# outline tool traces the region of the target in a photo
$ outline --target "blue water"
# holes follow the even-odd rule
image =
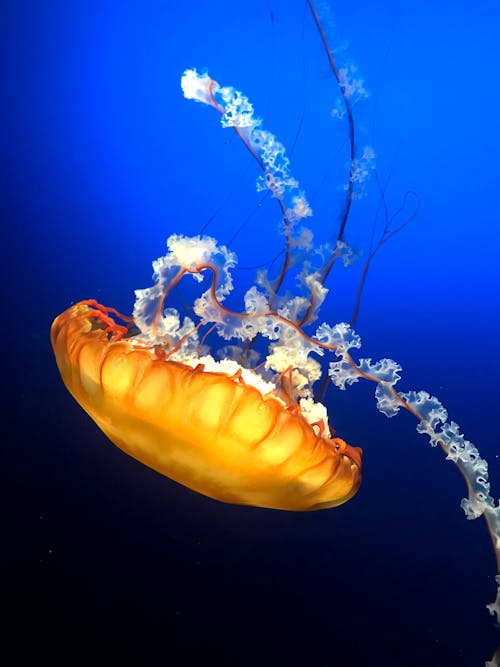
[[[293,170],[316,212],[311,225],[319,242],[335,237],[347,168],[346,128],[329,114],[338,95],[314,25],[303,1],[195,2],[187,3],[77,2],[7,3],[3,10],[2,248],[5,415],[9,421],[5,489],[9,494],[4,553],[11,637],[20,658],[30,646],[52,664],[85,664],[280,666],[471,666],[483,664],[497,646],[499,634],[484,606],[495,597],[495,561],[483,520],[467,523],[459,505],[466,488],[456,469],[416,433],[414,419],[406,414],[388,420],[376,410],[372,387],[360,384],[343,393],[333,388],[327,398],[335,428],[346,440],[364,449],[363,485],[355,498],[340,508],[306,515],[222,505],[189,491],[146,468],[113,447],[64,389],[53,360],[47,334],[52,318],[78,299],[93,297],[130,313],[134,289],[151,285],[151,261],[162,254],[169,233],[197,234],[209,222],[206,231],[237,252],[242,269],[266,263],[281,249],[278,207],[255,191],[257,166],[232,131],[222,129],[215,111],[184,99],[178,82],[186,67],[207,68],[214,79],[244,91],[269,129],[288,147]],[[401,388],[425,389],[437,395],[489,463],[494,494],[500,495],[498,383],[499,300],[498,125],[500,55],[497,2],[332,2],[335,25],[327,30],[340,60],[356,64],[370,96],[354,107],[359,144],[375,148],[377,169],[351,214],[345,238],[363,257],[347,271],[334,271],[320,321],[349,319],[374,220],[377,238],[384,220],[376,217],[382,195],[391,217],[409,190],[418,194],[419,216],[384,247],[371,267],[357,324],[366,357],[394,357],[405,368]],[[250,286],[254,271],[236,271],[236,299]]]

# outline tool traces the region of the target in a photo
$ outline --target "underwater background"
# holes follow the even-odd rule
[[[356,497],[337,509],[299,514],[220,504],[188,490],[146,468],[111,445],[63,387],[50,349],[49,328],[54,317],[79,299],[92,298],[130,313],[135,289],[151,285],[151,261],[163,254],[168,235],[208,233],[238,253],[240,270],[235,272],[235,304],[253,281],[256,266],[268,265],[282,247],[277,204],[256,191],[257,166],[234,132],[221,128],[217,112],[183,98],[179,80],[186,67],[206,68],[215,80],[245,92],[267,129],[286,145],[292,168],[315,211],[311,226],[319,243],[335,238],[348,170],[347,127],[330,113],[339,95],[306,3],[300,0],[257,1],[243,4],[219,2],[5,2],[2,9],[3,112],[2,153],[2,247],[4,398],[4,540],[2,551],[7,639],[21,665],[31,649],[51,664],[276,666],[407,665],[470,667],[483,664],[498,646],[499,631],[484,606],[495,598],[495,561],[483,519],[468,523],[458,503],[467,491],[458,471],[415,430],[415,420],[407,413],[389,420],[377,411],[371,385],[359,383],[342,393],[332,386],[326,399],[337,434],[364,450],[363,484]],[[500,496],[498,354],[500,338],[499,137],[499,8],[494,0],[467,2],[330,2],[332,21],[324,27],[340,62],[355,66],[370,95],[354,108],[358,142],[376,150],[376,168],[351,212],[345,238],[362,257],[348,269],[334,269],[319,322],[349,321],[374,223],[378,239],[386,216],[396,225],[420,206],[417,217],[383,247],[370,268],[356,329],[363,339],[362,356],[395,358],[404,368],[400,389],[424,389],[437,396],[489,463],[494,497]],[[392,220],[410,190],[412,201]]]

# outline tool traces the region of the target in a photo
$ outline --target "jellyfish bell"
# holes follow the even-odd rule
[[[252,290],[253,304],[243,313],[227,310],[221,303],[231,288],[230,268],[235,264],[235,255],[209,237],[187,238],[173,235],[169,240],[169,252],[153,264],[157,283],[151,288],[137,291],[133,318],[124,318],[125,324],[118,324],[117,312],[92,301],[78,302],[56,318],[51,328],[51,339],[58,367],[66,387],[112,442],[128,454],[171,479],[212,498],[226,502],[297,511],[324,509],[344,503],[357,492],[361,479],[361,450],[332,435],[324,406],[314,401],[304,389],[304,379],[293,356],[307,358],[308,338],[293,321],[256,305],[256,289]],[[212,323],[223,338],[234,337],[249,341],[258,331],[278,340],[263,366],[274,367],[274,381],[267,381],[260,374],[231,359],[216,360],[200,345],[198,329],[188,317],[181,325],[179,313],[166,305],[173,286],[189,275],[199,280],[202,273],[211,273],[211,285],[196,301],[194,309],[204,323]],[[279,348],[280,337],[293,345],[291,356]],[[302,372],[308,374],[307,360]]]

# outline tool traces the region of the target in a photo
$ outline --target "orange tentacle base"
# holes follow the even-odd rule
[[[115,445],[147,466],[192,489],[220,501],[280,509],[301,511],[328,508],[345,502],[357,492],[361,478],[361,449],[350,446],[339,438],[327,438],[305,420],[299,410],[291,411],[277,398],[271,395],[264,396],[253,386],[240,381],[240,377],[206,371],[170,360],[123,337],[123,328],[113,329],[111,310],[87,301],[76,304],[56,318],[51,329],[51,339],[57,363],[64,382],[74,397]]]

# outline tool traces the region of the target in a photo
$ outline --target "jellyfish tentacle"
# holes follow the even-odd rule
[[[313,214],[304,194],[300,189],[298,181],[291,175],[285,148],[272,133],[261,128],[262,120],[254,116],[253,104],[240,92],[230,87],[222,87],[206,73],[201,75],[194,69],[185,71],[181,81],[181,85],[185,97],[213,107],[221,114],[222,126],[234,129],[238,136],[252,156],[257,162],[264,175],[257,181],[257,189],[270,191],[278,203],[284,224],[283,229],[285,240],[285,253],[280,271],[274,281],[271,303],[281,288],[286,275],[292,266],[292,258],[295,245],[293,236],[293,232],[297,222]]]
[[[178,351],[186,340],[197,332],[202,325],[202,323],[200,322],[196,325],[189,331],[179,338],[177,342],[165,355],[165,359],[167,359]]]
[[[343,78],[336,64],[333,53],[328,43],[324,29],[315,6],[312,0],[307,0],[308,5],[310,10],[328,60],[329,66],[337,82],[341,94],[347,117],[348,124],[349,144],[349,156],[350,160],[349,173],[349,179],[347,184],[344,204],[340,219],[340,224],[337,236],[337,241],[344,241],[345,231],[354,197],[354,185],[355,181],[354,176],[355,171],[356,149],[355,125],[352,105],[348,90],[343,83]],[[324,283],[332,269],[337,256],[333,251],[323,271],[321,280]]]
[[[399,225],[392,231],[388,225],[385,226],[381,236],[376,246],[370,253],[363,267],[359,281],[355,305],[350,321],[351,326],[355,325],[360,310],[361,300],[366,281],[367,276],[371,263],[376,255],[385,244],[388,241],[396,235],[418,216],[420,208],[420,201],[417,197],[417,203],[415,208],[411,214]],[[410,193],[405,193],[405,200]]]
[[[121,317],[115,309],[106,307],[100,304],[95,300],[88,300],[83,303],[93,309],[91,312],[96,321],[104,325],[104,332],[111,335],[111,340],[118,341],[129,332],[129,326],[119,325],[109,313],[114,313]]]
[[[159,321],[162,316],[165,303],[169,295],[172,290],[180,281],[185,273],[185,269],[180,268],[177,274],[169,283],[167,287],[164,291],[162,298],[158,302],[156,309],[153,315],[152,326],[153,331],[156,336],[159,330]]]
[[[475,519],[483,515],[492,542],[497,564],[497,596],[495,601],[486,607],[500,622],[500,502],[490,495],[490,485],[488,477],[488,463],[480,454],[477,448],[460,433],[460,427],[454,421],[448,421],[447,411],[438,399],[424,391],[398,392],[394,386],[400,379],[401,366],[392,360],[384,359],[375,363],[368,359],[354,360],[349,351],[349,347],[360,347],[360,339],[347,324],[335,327],[338,340],[335,350],[338,360],[330,363],[330,374],[332,381],[340,390],[362,378],[377,383],[376,396],[378,409],[388,417],[396,415],[401,406],[415,416],[418,421],[417,431],[428,436],[432,446],[439,445],[448,460],[455,464],[465,481],[468,494],[460,503],[467,519]],[[350,345],[347,339],[355,340],[355,344]]]
[[[216,325],[214,324],[206,331],[200,341],[196,354],[199,355],[209,335],[216,329]]]
[[[111,313],[115,315],[121,320],[129,324],[133,324],[133,317],[125,315],[120,312],[116,309],[112,307],[108,306],[104,306],[95,299],[88,299],[81,302],[81,303],[92,307],[106,314]]]
[[[229,379],[236,383],[238,383],[245,384],[245,380],[242,376],[242,370],[240,367],[234,374],[229,376]]]
[[[292,376],[293,366],[290,365],[279,374],[276,379],[276,383],[279,387],[278,394],[285,401],[287,410],[296,413],[301,413],[294,394],[293,387],[293,380]]]

